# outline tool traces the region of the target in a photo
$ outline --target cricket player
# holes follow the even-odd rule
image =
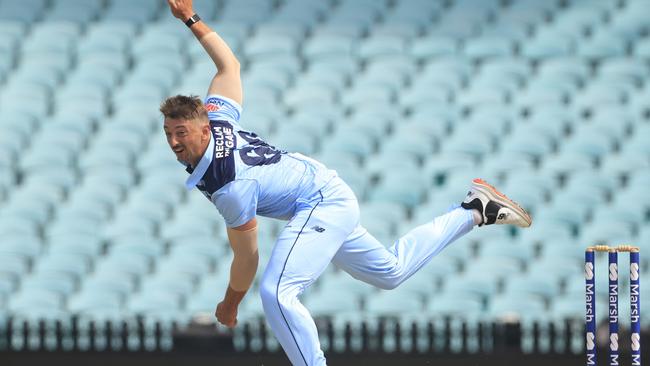
[[[260,294],[267,320],[279,342],[294,365],[325,365],[326,361],[320,348],[316,326],[308,311],[297,297],[315,281],[331,261],[357,279],[382,289],[393,289],[411,276],[454,240],[469,232],[476,225],[509,224],[525,227],[531,226],[531,218],[522,208],[482,180],[474,180],[463,202],[445,214],[413,229],[387,249],[360,225],[358,203],[354,193],[336,173],[317,161],[297,153],[286,152],[270,145],[253,132],[246,130],[241,120],[243,99],[239,62],[224,40],[204,23],[193,10],[191,0],[168,0],[172,14],[187,25],[216,65],[217,73],[212,79],[205,100],[190,96],[173,96],[163,102],[160,109],[164,117],[164,130],[170,147],[189,174],[186,184],[187,189],[196,188],[212,202],[225,220],[229,241],[234,254],[230,270],[229,284],[223,300],[216,306],[216,316],[219,322],[229,327],[236,326],[238,307],[254,279],[258,263],[257,215],[289,221],[277,239],[268,264],[260,282]]]

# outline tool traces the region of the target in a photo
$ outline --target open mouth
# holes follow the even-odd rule
[[[184,148],[180,147],[177,147],[172,149],[175,154],[180,154],[184,152]]]

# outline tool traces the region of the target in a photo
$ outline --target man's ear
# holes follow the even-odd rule
[[[207,139],[210,137],[211,129],[209,124],[203,124],[201,128],[201,133],[203,138]]]

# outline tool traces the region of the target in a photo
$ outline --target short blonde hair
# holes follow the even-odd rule
[[[203,103],[199,97],[195,95],[186,96],[182,95],[177,95],[168,98],[164,101],[162,103],[160,107],[160,112],[166,117],[164,118],[194,120],[198,119],[208,122],[208,115]]]

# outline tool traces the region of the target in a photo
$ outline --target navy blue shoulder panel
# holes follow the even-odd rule
[[[232,124],[226,121],[220,120],[210,121],[210,125],[214,140],[213,160],[202,178],[196,186],[201,191],[210,199],[211,195],[227,184],[235,179],[235,167],[234,154],[237,138],[234,132]]]

